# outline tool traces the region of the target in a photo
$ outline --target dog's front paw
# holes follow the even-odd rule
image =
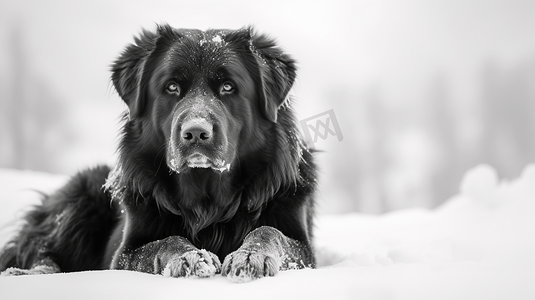
[[[203,249],[204,250],[195,250],[189,251],[179,256],[172,257],[168,262],[163,271],[163,275],[169,277],[209,277],[213,276],[221,271],[221,263],[216,255]]]
[[[229,254],[225,259],[223,265],[222,274],[231,280],[237,282],[247,282],[259,278],[269,276],[273,276],[277,274],[281,265],[281,261],[272,255],[264,251],[251,249],[239,249],[234,252]]]

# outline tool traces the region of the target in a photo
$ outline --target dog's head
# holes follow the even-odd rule
[[[293,60],[279,50],[267,36],[257,35],[249,28],[238,30],[197,30],[175,29],[163,24],[154,32],[145,31],[128,46],[112,66],[112,81],[121,98],[125,101],[129,109],[129,122],[135,124],[144,131],[143,138],[151,141],[139,141],[139,147],[149,148],[161,144],[160,149],[146,149],[158,153],[165,147],[167,165],[172,170],[179,173],[191,171],[192,168],[209,168],[222,172],[229,170],[238,155],[250,153],[265,146],[265,135],[261,132],[277,120],[278,110],[285,100],[295,78],[295,65]]]

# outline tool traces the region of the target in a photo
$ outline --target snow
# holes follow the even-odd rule
[[[535,299],[535,188],[535,165],[528,165],[517,180],[499,180],[496,170],[486,165],[480,165],[466,172],[460,187],[460,192],[436,209],[406,209],[378,216],[361,214],[331,215],[318,216],[316,224],[316,243],[319,268],[281,272],[276,276],[241,284],[234,283],[224,277],[180,279],[125,271],[98,271],[63,274],[10,277],[0,277],[0,299],[175,299],[181,297],[185,299],[231,298],[238,299],[425,299]],[[27,189],[33,189],[49,192],[63,183],[67,177],[31,172],[0,170],[0,244],[4,243],[12,232],[15,223],[9,221],[26,206],[38,202],[38,194]]]

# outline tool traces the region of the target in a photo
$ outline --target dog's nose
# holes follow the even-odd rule
[[[193,144],[198,143],[202,144],[211,143],[213,136],[213,125],[204,119],[194,119],[186,122],[182,125],[181,134],[181,139],[182,143],[187,144]]]

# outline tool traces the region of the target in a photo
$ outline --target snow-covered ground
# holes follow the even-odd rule
[[[180,279],[123,271],[105,271],[18,277],[0,277],[0,299],[235,299],[494,299],[535,299],[535,165],[528,165],[519,178],[511,181],[499,180],[495,170],[482,164],[467,172],[462,181],[459,193],[435,210],[418,209],[404,210],[378,216],[355,214],[319,216],[316,225],[316,243],[320,268],[281,272],[277,276],[242,284],[233,283],[220,276],[207,279]],[[16,223],[10,222],[24,207],[37,201],[38,195],[29,189],[47,192],[62,184],[67,177],[30,172],[0,170],[0,244],[4,244]]]

